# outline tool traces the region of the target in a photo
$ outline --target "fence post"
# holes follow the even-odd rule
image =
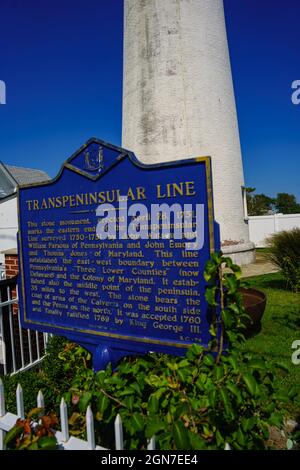
[[[14,334],[14,323],[13,321],[14,317],[11,300],[10,286],[7,286],[7,301],[9,302],[8,307],[9,326],[10,328],[10,346],[12,357],[13,372],[15,373],[17,371],[16,352],[16,346]]]
[[[0,377],[0,417],[1,417],[5,415],[5,405],[4,386],[2,381]],[[5,436],[6,434],[4,430],[0,429],[0,450],[4,450],[5,448],[4,442]]]
[[[17,412],[17,416],[22,419],[26,418],[25,417],[24,409],[23,392],[22,388],[20,384],[18,384],[16,391]]]
[[[0,417],[4,416],[5,414],[5,402],[4,387],[1,377],[0,379]]]
[[[69,439],[69,434],[68,415],[67,406],[65,402],[64,398],[62,398],[60,406],[60,414],[61,426],[61,430],[63,437],[63,442],[67,442]]]
[[[86,412],[86,422],[87,434],[87,438],[88,446],[89,450],[95,450],[95,442],[94,423],[94,419],[92,411],[90,405],[89,405]]]
[[[147,450],[155,450],[155,436],[153,436],[149,441],[148,443]]]
[[[6,435],[5,431],[0,429],[0,451],[5,450],[5,445],[4,443],[5,439],[5,435]]]
[[[37,397],[37,407],[42,409],[46,408],[45,407],[44,397],[43,394],[41,390],[39,390]]]
[[[0,293],[0,332],[2,337],[1,340],[1,347],[2,351],[3,363],[4,375],[7,375],[8,371],[7,370],[6,351],[6,345],[4,339],[4,330],[3,313],[3,309],[1,305],[1,290]]]
[[[122,421],[120,415],[118,414],[115,420],[115,425],[114,423],[115,431],[115,444],[116,450],[124,450],[123,443],[123,432]]]

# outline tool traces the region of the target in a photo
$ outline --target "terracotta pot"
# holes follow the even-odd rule
[[[246,322],[247,326],[247,333],[259,330],[261,326],[261,320],[265,310],[266,304],[266,295],[262,292],[256,289],[250,288],[241,288],[240,291],[242,293],[244,306],[247,314],[249,315],[252,321]]]

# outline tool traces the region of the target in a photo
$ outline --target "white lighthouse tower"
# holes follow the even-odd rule
[[[249,234],[244,212],[243,191],[244,179],[235,102],[227,40],[223,4],[223,0],[125,0],[123,119],[122,146],[135,152],[139,159],[146,163],[155,163],[208,155],[212,157],[212,164],[214,191],[215,217],[220,226],[223,252],[230,254],[238,263],[247,264],[254,259],[254,245],[249,242]]]

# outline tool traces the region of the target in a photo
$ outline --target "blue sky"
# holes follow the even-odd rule
[[[11,164],[40,168],[55,176],[64,160],[93,135],[116,144],[121,144],[122,66],[123,0],[0,0],[0,79],[7,83],[7,105],[0,105],[0,160]],[[291,103],[291,83],[300,78],[300,2],[296,0],[224,0],[226,13],[227,28],[237,104],[246,184],[272,196],[279,192],[295,193],[300,202],[300,107]]]

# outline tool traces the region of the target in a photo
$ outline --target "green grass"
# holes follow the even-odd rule
[[[256,248],[256,252],[261,253],[269,253],[270,251],[271,250],[267,247],[264,247],[260,248]]]
[[[300,340],[300,294],[293,293],[285,289],[285,282],[281,273],[270,274],[252,277],[247,279],[249,286],[261,290],[267,294],[267,306],[262,321],[262,329],[257,335],[247,340],[242,349],[250,352],[254,355],[264,358],[266,362],[279,362],[283,364],[288,368],[288,372],[280,371],[276,378],[276,384],[283,395],[287,395],[292,386],[299,385],[299,393],[297,398],[294,403],[288,403],[287,408],[292,417],[300,419],[300,365],[294,365],[291,360],[291,356],[294,351],[291,347],[294,340]]]

